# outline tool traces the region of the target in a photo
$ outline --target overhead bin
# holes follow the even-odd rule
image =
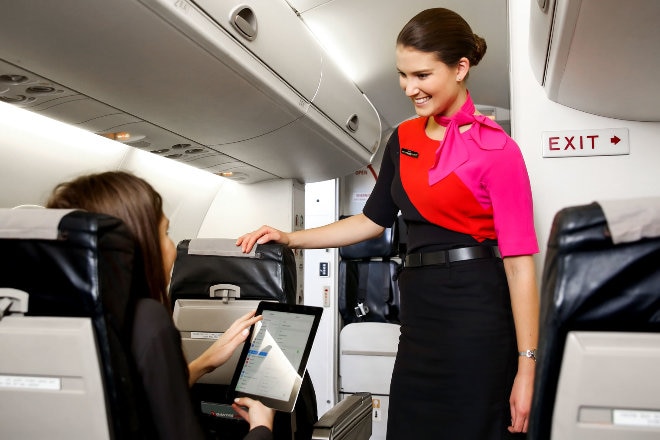
[[[314,36],[285,1],[261,0],[241,1],[193,0],[197,5],[247,49],[280,76],[308,101],[371,153],[375,153],[379,142],[381,129],[380,120],[374,107],[356,86],[325,53]]]
[[[325,56],[323,60],[321,81],[319,89],[312,101],[313,105],[319,109],[339,125],[343,127],[348,134],[374,154],[377,150],[382,128],[380,120],[373,105],[365,95],[360,92],[330,57]],[[336,91],[353,91],[349,96],[345,93],[339,93]]]
[[[660,3],[656,0],[632,0],[624,2],[617,0],[531,0],[530,31],[530,62],[535,75],[544,88],[549,99],[572,108],[602,116],[628,120],[649,121],[660,121],[660,89],[657,84],[660,73],[660,63],[657,55],[660,42]]]
[[[369,163],[378,146],[380,138],[380,121],[377,113],[355,85],[345,78],[333,81],[330,93],[324,90],[324,52],[308,29],[284,0],[260,0],[242,6],[250,8],[251,14],[241,16],[241,26],[235,28],[229,20],[240,5],[236,2],[223,2],[171,0],[62,0],[57,2],[14,2],[4,6],[0,19],[0,59],[23,70],[127,116],[127,121],[136,120],[193,144],[209,149],[260,171],[260,179],[274,177],[310,182],[346,175]],[[240,37],[238,28],[248,29],[251,18],[256,23],[257,35],[251,40]],[[85,113],[68,105],[66,115],[59,115],[56,107],[51,108],[51,116],[69,122],[67,115]],[[358,115],[359,124],[346,125],[352,115]],[[339,72],[325,73],[326,84]],[[152,152],[171,147],[152,144]],[[335,101],[323,98],[333,92]],[[261,160],[265,153],[272,161]]]
[[[308,101],[312,100],[319,86],[321,75],[322,51],[312,34],[284,0],[250,0],[246,1],[226,0],[191,0],[212,20],[220,26],[240,44],[248,50]],[[175,4],[174,0],[142,0],[148,3]]]

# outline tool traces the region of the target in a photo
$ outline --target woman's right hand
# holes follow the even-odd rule
[[[251,251],[255,244],[263,244],[271,241],[277,243],[288,245],[289,241],[288,233],[283,232],[267,225],[265,225],[260,228],[252,232],[243,235],[237,239],[236,246],[240,246],[245,254]]]
[[[275,411],[257,400],[246,397],[235,398],[233,405],[232,406],[235,412],[242,418],[249,423],[251,430],[259,426],[264,426],[272,431]]]

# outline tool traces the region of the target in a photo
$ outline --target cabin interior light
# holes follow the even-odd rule
[[[145,138],[145,135],[137,135],[129,132],[123,131],[121,132],[98,133],[102,136],[123,143],[131,142],[135,142]]]
[[[249,176],[245,173],[244,172],[224,171],[225,172],[220,172],[216,173],[216,175],[227,178],[228,179],[234,181],[243,181],[247,180]]]
[[[110,139],[115,140],[122,142],[126,142],[130,140],[131,136],[129,132],[113,132],[109,133],[100,133],[100,135]]]

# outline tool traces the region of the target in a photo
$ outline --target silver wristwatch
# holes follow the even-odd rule
[[[519,356],[524,357],[530,358],[536,362],[536,349],[531,349],[529,350],[518,352]]]

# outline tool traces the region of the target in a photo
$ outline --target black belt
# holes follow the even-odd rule
[[[472,246],[440,251],[421,253],[415,253],[405,256],[404,267],[417,267],[431,265],[443,265],[455,262],[475,259],[492,258],[501,258],[499,251],[497,246]]]

